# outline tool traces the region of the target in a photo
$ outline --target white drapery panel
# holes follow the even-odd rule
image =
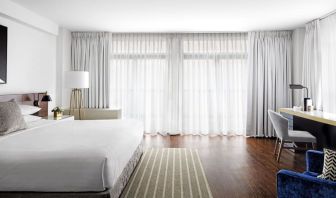
[[[246,80],[247,72],[246,61],[247,55],[246,51],[247,35],[243,34],[111,34],[111,52],[110,56],[111,76],[111,104],[122,108],[124,117],[140,119],[144,121],[146,132],[150,133],[177,134],[244,134],[246,119]]]
[[[168,69],[167,52],[167,46],[168,40],[166,34],[110,34],[110,44],[111,94],[111,105],[122,108],[122,115],[126,118],[132,118],[140,120],[144,123],[146,132],[160,132],[164,131],[168,120],[170,101],[169,94],[170,93]]]
[[[108,51],[108,33],[80,33],[74,32],[72,33],[71,50],[71,59],[72,63],[71,68],[75,71],[88,71],[90,76],[90,80],[89,89],[84,89],[84,106],[90,108],[108,108],[110,100],[109,98],[110,94],[110,79]]]
[[[291,95],[288,86],[291,81],[292,53],[292,40],[291,36],[292,32],[288,31],[282,31],[278,32],[250,32],[249,35],[248,60],[249,76],[248,78],[247,115],[246,135],[250,136],[271,137],[275,136],[275,134],[267,114],[268,109],[276,110],[281,107],[286,107],[291,106]]]
[[[321,86],[321,62],[320,51],[319,20],[315,20],[307,24],[306,23],[304,43],[303,59],[302,82],[304,86],[308,87],[309,91],[309,96],[312,100],[314,106],[318,109],[322,109]],[[306,93],[301,94],[306,98]],[[304,92],[307,90],[303,90]]]
[[[320,21],[321,48],[321,55],[322,75],[321,79],[322,83],[323,110],[327,112],[336,113],[336,76],[335,78],[336,72],[336,13]]]
[[[183,36],[183,51],[182,92],[182,131],[194,134],[202,133],[203,134],[211,133],[216,134],[241,135],[245,134],[246,112],[246,86],[247,68],[246,64],[247,54],[247,34],[187,34]]]

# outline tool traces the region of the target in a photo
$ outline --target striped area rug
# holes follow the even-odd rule
[[[130,179],[121,196],[123,198],[136,198],[134,197],[149,198],[163,197],[170,198],[186,198],[193,197],[212,198],[212,194],[203,169],[197,150],[193,149],[179,148],[167,148],[163,149],[150,149],[145,151],[138,165]]]

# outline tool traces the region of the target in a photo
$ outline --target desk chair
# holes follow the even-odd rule
[[[308,132],[307,131],[289,130],[288,127],[288,120],[279,113],[276,112],[272,110],[268,110],[268,114],[275,130],[277,137],[274,150],[274,155],[276,155],[277,148],[279,144],[281,144],[280,145],[277,157],[277,161],[279,162],[281,154],[283,148],[290,149],[298,149],[294,147],[286,147],[285,148],[284,143],[291,142],[291,143],[298,142],[307,143],[311,143],[313,148],[314,148],[314,144],[316,143],[316,137],[315,137]]]

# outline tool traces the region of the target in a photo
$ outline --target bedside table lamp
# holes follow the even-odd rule
[[[69,71],[65,73],[65,87],[73,89],[72,90],[70,100],[70,104],[69,115],[71,115],[72,110],[74,114],[76,108],[78,108],[79,112],[79,119],[81,119],[81,115],[80,111],[83,105],[83,100],[82,89],[87,88],[89,88],[89,72],[85,71]]]
[[[308,88],[302,85],[298,84],[291,84],[289,85],[290,89],[306,89],[306,97],[304,99],[304,111],[307,111],[308,109],[308,105],[309,101],[311,104],[311,98],[310,100],[309,95]]]
[[[49,94],[48,96],[47,90],[46,92],[34,93],[33,96],[34,100],[33,101],[33,105],[41,108],[41,109],[36,115],[43,117],[48,115],[48,102],[52,101],[52,100]],[[40,97],[42,96],[42,98]],[[41,101],[40,99],[41,98]]]
[[[34,100],[33,105],[35,106],[39,106],[39,101],[40,95],[44,94],[43,95],[43,96],[41,100],[43,102],[49,102],[53,100],[51,99],[50,95],[47,94],[47,91],[42,93],[37,93],[37,99],[35,98],[35,94],[34,96]]]
[[[49,97],[51,96],[46,93],[47,94],[43,96],[41,100],[41,101],[45,102],[49,102],[52,101],[51,97]]]

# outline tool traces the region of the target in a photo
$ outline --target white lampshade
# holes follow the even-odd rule
[[[64,86],[67,88],[89,88],[89,72],[85,71],[69,71],[65,73],[65,77]]]

